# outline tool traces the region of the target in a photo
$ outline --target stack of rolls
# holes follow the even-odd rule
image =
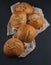
[[[36,30],[41,28],[43,26],[44,22],[43,18],[39,13],[35,13],[35,9],[28,3],[24,2],[22,2],[17,5],[16,6],[14,9],[14,10],[10,18],[9,23],[11,26],[12,28],[13,26],[14,30],[15,37],[13,38],[8,39],[4,45],[3,50],[5,55],[9,56],[13,56],[13,55],[17,56],[21,55],[24,51],[25,49],[24,42],[28,42],[26,43],[30,44],[28,43],[33,41],[33,39],[35,39],[37,31],[36,33]]]

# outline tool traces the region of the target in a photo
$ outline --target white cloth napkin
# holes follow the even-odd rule
[[[25,51],[18,57],[25,57],[29,54],[35,49],[36,45],[35,38],[32,42],[28,43],[26,43],[24,42],[26,48]],[[38,30],[37,28],[37,32],[36,36],[40,33],[47,29],[47,26],[48,28],[50,24],[48,22],[45,18],[41,8],[38,8],[33,6],[33,8],[34,8],[36,13],[40,13],[40,14],[43,18],[45,23],[44,23],[43,27]],[[8,22],[7,29],[7,35],[11,35],[14,34],[14,27],[13,29],[9,23]],[[19,4],[20,2],[17,3],[12,5],[11,8],[11,12],[13,13],[15,6]]]

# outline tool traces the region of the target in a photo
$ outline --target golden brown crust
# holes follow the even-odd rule
[[[35,14],[30,14],[28,17],[28,22],[27,23],[31,25],[37,29],[41,28],[43,26],[44,22],[43,18],[41,18],[43,17],[38,14],[33,13]]]
[[[32,13],[33,12],[33,8],[32,7],[29,3],[23,2],[19,4],[18,4],[15,9],[15,11],[24,11],[28,14]]]
[[[16,33],[17,37],[18,38],[23,41],[26,42],[31,42],[35,37],[36,32],[35,28],[32,27],[32,26],[25,24],[27,25],[24,25],[20,26]]]
[[[8,56],[13,56],[13,55],[17,56],[24,52],[24,45],[23,44],[19,39],[15,38],[10,38],[10,39],[5,42],[7,43],[5,43],[3,48],[4,54],[6,54]]]
[[[19,28],[20,25],[26,24],[27,18],[26,13],[23,11],[17,11],[19,12],[14,12],[11,16],[9,22],[10,23],[12,27],[17,28]]]

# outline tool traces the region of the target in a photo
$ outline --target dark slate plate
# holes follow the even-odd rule
[[[22,1],[20,2],[25,1],[23,0],[0,0],[0,65],[51,65],[51,26],[46,29],[48,30],[46,30],[40,34],[36,37],[36,41],[37,45],[34,51],[25,58],[19,58],[15,57],[11,58],[7,57],[3,54],[3,50],[1,49],[3,49],[3,45],[7,39],[8,39],[12,36],[8,36],[8,38],[6,34],[7,30],[6,31],[7,27],[7,24],[11,14],[10,7],[11,5],[19,1]],[[49,22],[51,25],[51,0],[25,0],[27,2],[37,7],[43,8],[42,9],[44,13],[46,18]]]

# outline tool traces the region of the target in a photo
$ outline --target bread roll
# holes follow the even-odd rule
[[[3,50],[5,55],[10,56],[14,56],[12,55],[18,56],[24,52],[24,45],[23,44],[19,39],[15,38],[10,38],[9,41],[8,39],[4,45]]]
[[[35,38],[36,32],[35,28],[32,27],[32,26],[25,24],[27,25],[24,25],[20,26],[16,33],[17,38],[18,38],[23,41],[26,42],[30,42]]]
[[[23,2],[19,4],[15,7],[15,11],[24,11],[28,14],[32,13],[33,11],[33,9],[31,5],[25,2]]]
[[[28,22],[27,23],[31,25],[37,29],[41,28],[43,26],[44,22],[43,18],[41,18],[43,17],[38,14],[33,14],[35,13],[28,15]]]
[[[19,28],[20,25],[26,24],[27,18],[26,13],[23,11],[17,11],[19,12],[14,12],[11,16],[9,22],[10,23],[12,27],[17,28]]]

